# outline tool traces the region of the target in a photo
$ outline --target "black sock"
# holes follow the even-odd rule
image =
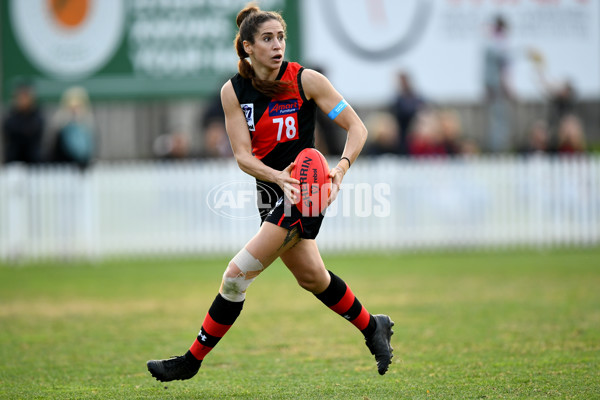
[[[365,337],[372,335],[376,327],[376,323],[373,317],[359,301],[353,293],[348,285],[340,278],[330,271],[328,271],[331,277],[331,282],[325,291],[315,296],[328,307],[348,320],[360,330]]]
[[[233,324],[239,315],[243,307],[244,301],[240,302],[232,302],[223,298],[219,293],[212,304],[205,318],[200,331],[196,339],[188,351],[192,356],[198,360],[203,360],[206,355],[212,350]]]

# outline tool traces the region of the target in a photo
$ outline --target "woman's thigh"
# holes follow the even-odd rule
[[[316,294],[323,292],[328,286],[330,282],[330,276],[326,268],[322,259],[315,240],[309,239],[303,239],[294,246],[286,251],[280,256],[282,260],[295,277],[300,285],[304,288]]]
[[[259,260],[265,268],[300,241],[299,230],[295,228],[288,230],[266,221],[261,227],[258,232],[245,246],[246,250],[255,258]]]

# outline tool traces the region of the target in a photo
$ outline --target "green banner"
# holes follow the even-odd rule
[[[237,31],[235,20],[237,13],[247,4],[246,0],[5,0],[1,3],[3,98],[8,98],[15,84],[23,78],[33,82],[41,99],[57,99],[68,86],[79,85],[86,87],[93,98],[147,98],[185,96],[203,97],[214,96],[224,82],[236,72],[238,60],[232,43]],[[298,0],[266,0],[258,2],[262,9],[280,11],[288,24],[287,59],[299,60]]]

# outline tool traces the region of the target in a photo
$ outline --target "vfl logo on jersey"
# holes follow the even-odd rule
[[[249,131],[253,132],[255,131],[254,116],[254,107],[253,103],[244,103],[246,104],[241,104],[242,112],[243,110],[246,119],[249,130]]]
[[[294,99],[289,100],[275,101],[270,102],[268,108],[268,112],[270,117],[276,116],[280,116],[295,113],[299,110],[298,100]]]

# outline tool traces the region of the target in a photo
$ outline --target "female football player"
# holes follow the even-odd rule
[[[387,315],[371,315],[359,301],[341,278],[326,269],[315,240],[323,219],[323,214],[316,217],[303,216],[295,206],[289,205],[299,197],[298,181],[290,176],[295,158],[302,149],[314,146],[314,130],[316,106],[322,110],[341,127],[347,131],[347,140],[341,159],[330,172],[332,186],[329,203],[335,199],[344,176],[359,154],[366,140],[367,130],[358,116],[323,75],[293,62],[284,61],[286,42],[286,23],[278,13],[262,11],[256,5],[249,5],[237,15],[239,31],[234,42],[239,59],[239,72],[224,85],[221,91],[221,98],[226,118],[226,128],[236,160],[241,169],[257,179],[258,203],[262,222],[259,231],[230,261],[224,273],[220,290],[206,315],[198,335],[189,349],[184,355],[168,359],[147,361],[148,370],[159,381],[183,380],[193,377],[199,369],[203,360],[230,328],[242,310],[248,285],[267,267],[279,257],[295,277],[299,285],[312,293],[327,306],[348,320],[363,333],[368,348],[375,357],[379,374],[385,374],[393,356],[390,342],[393,323]]]

